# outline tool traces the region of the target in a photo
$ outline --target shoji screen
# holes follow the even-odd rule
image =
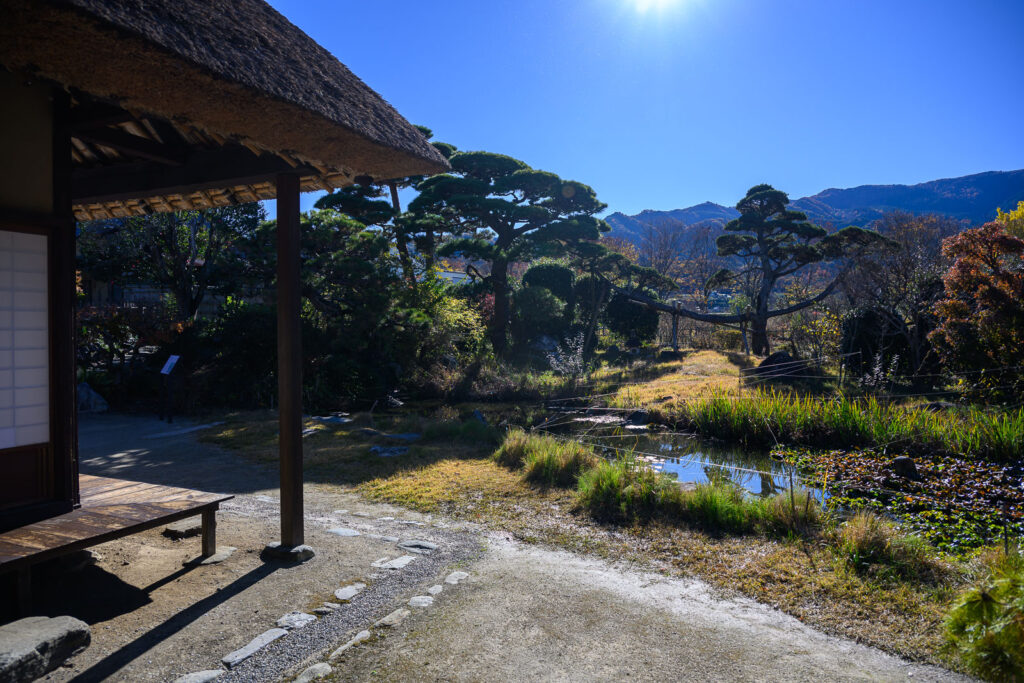
[[[50,440],[49,427],[49,356],[47,272],[47,238],[40,235],[0,230],[0,449],[46,443]]]

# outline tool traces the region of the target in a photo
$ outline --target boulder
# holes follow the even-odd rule
[[[771,354],[762,361],[757,368],[751,369],[747,374],[755,376],[786,377],[807,374],[808,365],[806,361],[799,361],[786,352],[780,351]]]
[[[647,425],[650,421],[650,413],[646,410],[637,410],[629,415],[626,421],[629,425],[640,426]]]
[[[101,413],[108,411],[108,402],[85,382],[80,382],[77,387],[77,398],[78,412],[92,412]]]
[[[92,640],[88,624],[69,616],[48,617],[36,616],[15,621],[0,627],[0,681],[17,683],[35,680],[58,668],[69,658],[87,647]]]
[[[898,456],[892,462],[892,469],[898,476],[909,479],[920,481],[921,477],[912,458],[905,456]]]

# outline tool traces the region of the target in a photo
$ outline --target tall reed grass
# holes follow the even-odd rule
[[[834,448],[849,447],[888,447],[908,451],[936,451],[1001,460],[1015,460],[1024,457],[1024,408],[1007,411],[985,410],[975,407],[935,411],[882,402],[873,398],[855,399],[844,397],[824,399],[773,391],[739,399],[716,395],[691,399],[678,403],[663,411],[662,418],[677,425],[749,446],[762,446],[785,443]]]

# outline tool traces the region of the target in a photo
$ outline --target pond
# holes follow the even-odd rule
[[[772,459],[768,450],[748,449],[691,434],[667,431],[659,431],[623,424],[618,420],[587,417],[577,417],[562,422],[553,431],[566,436],[571,435],[582,442],[592,445],[599,454],[611,459],[621,454],[631,452],[653,469],[672,475],[682,483],[698,483],[727,478],[755,495],[772,495],[789,488],[791,474],[799,487],[799,476],[794,466]]]

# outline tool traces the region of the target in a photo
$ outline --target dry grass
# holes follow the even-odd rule
[[[654,364],[647,373],[638,371],[631,378],[620,380],[627,383],[617,388],[614,394],[608,400],[608,406],[624,408],[668,406],[693,397],[711,395],[745,396],[750,390],[740,386],[739,377],[741,368],[748,367],[759,359],[709,350],[689,352],[682,360]],[[643,374],[653,375],[650,379],[644,379]]]

